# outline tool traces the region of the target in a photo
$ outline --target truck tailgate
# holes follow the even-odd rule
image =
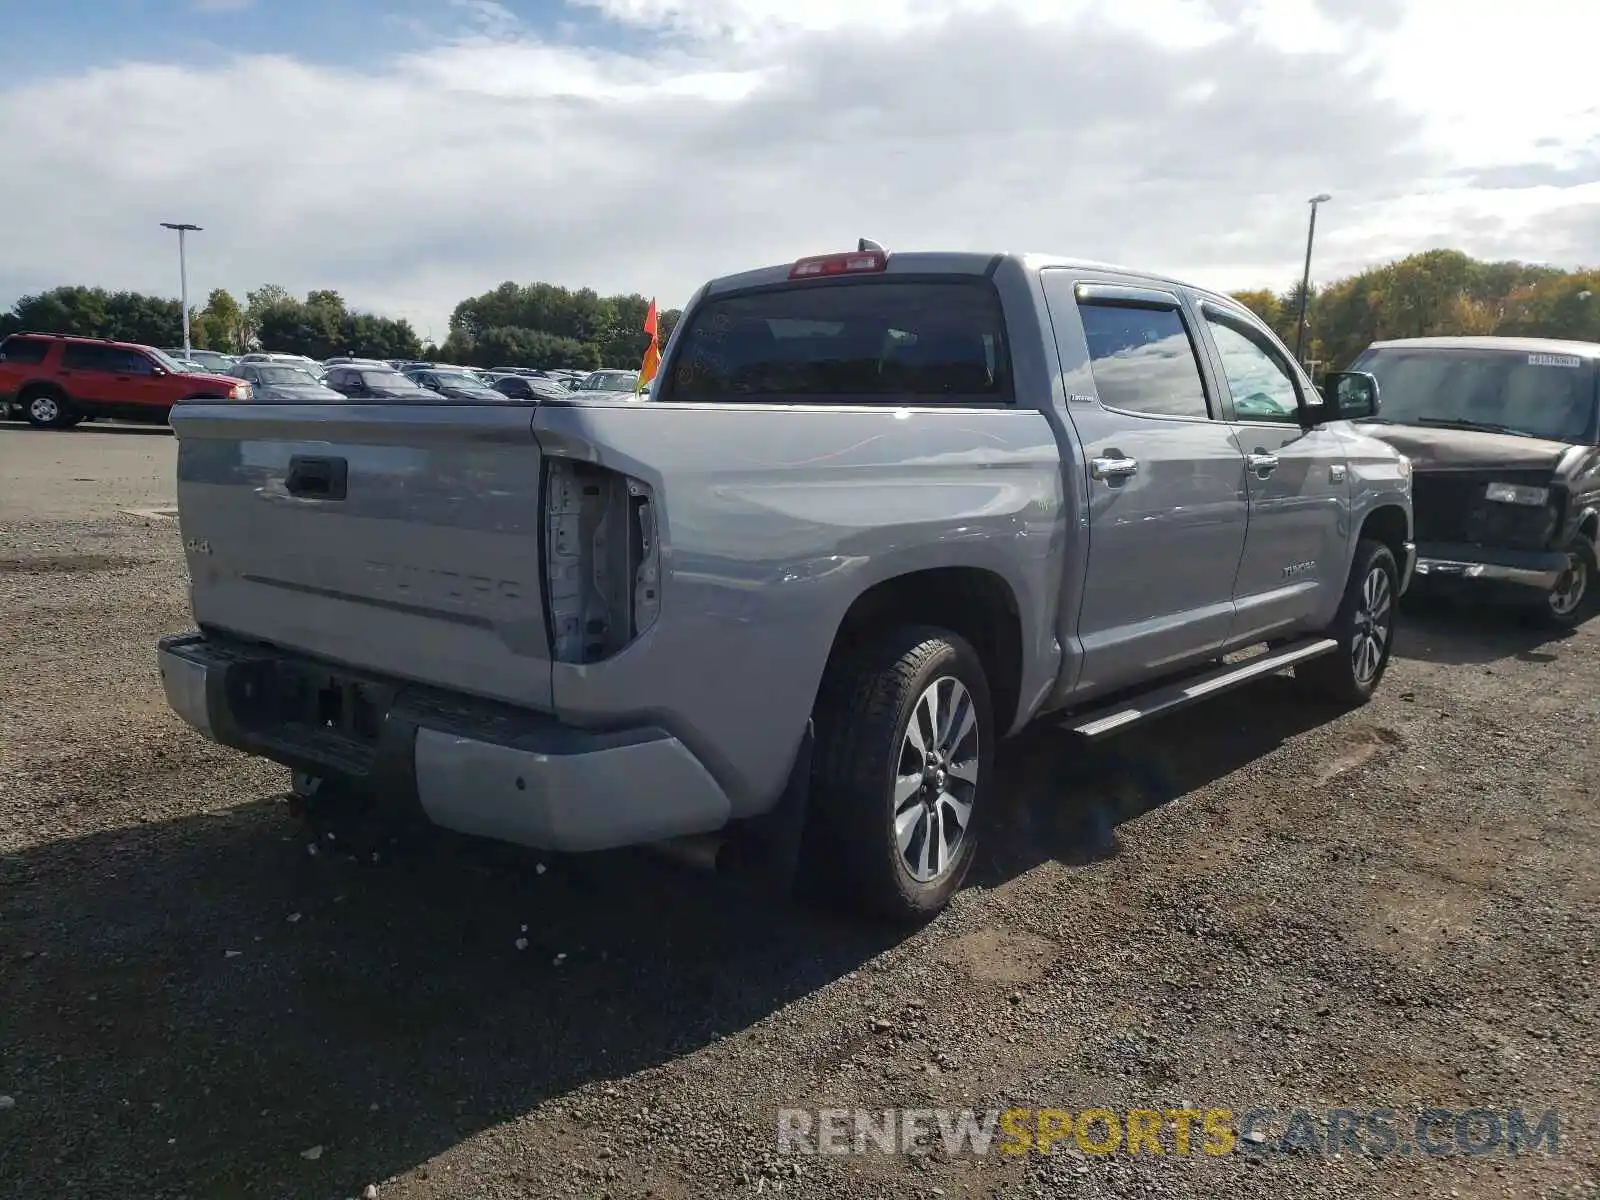
[[[541,452],[530,428],[534,409],[514,404],[466,405],[441,401],[436,404],[183,404],[173,409],[171,423],[178,440],[178,503],[197,623],[356,668],[547,710],[551,699],[550,655],[540,587]]]

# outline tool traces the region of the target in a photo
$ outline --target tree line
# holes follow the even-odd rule
[[[1432,250],[1369,269],[1309,292],[1305,357],[1333,370],[1345,367],[1373,341],[1405,337],[1479,335],[1528,336],[1600,342],[1600,269],[1567,270],[1515,261],[1485,262],[1453,250]],[[1263,289],[1232,293],[1293,347],[1302,294],[1298,283],[1282,294]]]
[[[638,368],[649,339],[643,329],[649,301],[640,294],[601,296],[592,289],[509,282],[456,304],[442,345],[423,344],[408,321],[352,310],[336,290],[316,290],[300,299],[271,283],[247,293],[242,304],[223,288],[211,292],[204,306],[191,310],[191,342],[195,347],[236,353],[254,347],[326,358],[334,355],[439,360],[474,366]],[[1308,299],[1307,356],[1330,369],[1345,366],[1373,340],[1431,335],[1490,334],[1554,337],[1600,342],[1600,269],[1568,271],[1522,262],[1484,262],[1453,250],[1432,250],[1367,270],[1312,290]],[[0,336],[19,330],[76,334],[161,346],[181,345],[182,304],[174,299],[69,285],[22,298],[0,318]],[[1292,346],[1300,307],[1299,284],[1280,294],[1262,288],[1233,293]],[[670,309],[659,313],[659,334],[664,342],[681,313]]]
[[[301,299],[270,283],[247,293],[242,304],[227,289],[212,290],[204,306],[190,309],[191,346],[235,354],[257,348],[324,358],[347,354],[370,358],[441,360],[465,365],[600,368],[637,368],[649,343],[644,327],[649,301],[639,294],[601,296],[591,289],[572,290],[545,283],[507,284],[458,304],[451,317],[449,335],[441,346],[424,344],[408,321],[352,310],[337,290],[313,290]],[[0,336],[21,330],[95,337],[164,347],[182,345],[182,305],[175,299],[83,286],[64,286],[20,298],[9,313],[0,314]],[[658,313],[659,334],[664,341],[679,315],[676,309]]]

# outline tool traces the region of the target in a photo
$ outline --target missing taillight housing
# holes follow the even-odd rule
[[[555,459],[549,461],[546,492],[545,593],[553,658],[558,662],[585,663],[602,661],[620,651],[654,624],[660,605],[660,576],[655,501],[652,489],[640,480],[591,464]]]

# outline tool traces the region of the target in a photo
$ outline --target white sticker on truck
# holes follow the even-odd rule
[[[1528,356],[1529,365],[1569,368],[1576,369],[1581,367],[1581,358],[1573,356],[1533,353]]]

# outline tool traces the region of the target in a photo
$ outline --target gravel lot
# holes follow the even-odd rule
[[[1600,620],[1566,639],[1455,611],[1412,615],[1380,698],[1352,714],[1310,708],[1279,678],[1081,754],[1046,730],[1003,754],[1004,799],[975,877],[946,916],[910,937],[749,902],[729,884],[633,853],[569,861],[447,838],[356,861],[327,846],[317,855],[281,800],[285,772],[209,745],[167,713],[152,664],[156,637],[188,625],[177,523],[119,510],[171,505],[172,439],[94,426],[59,435],[0,425],[0,1098],[0,1197],[354,1197],[375,1183],[383,1197],[778,1195],[795,1197],[1592,1196],[1600,1194],[1597,813]],[[774,1134],[780,1107],[1178,1107],[1509,1107],[1562,1111],[1559,1152],[1475,1157],[1267,1154],[780,1157]]]

